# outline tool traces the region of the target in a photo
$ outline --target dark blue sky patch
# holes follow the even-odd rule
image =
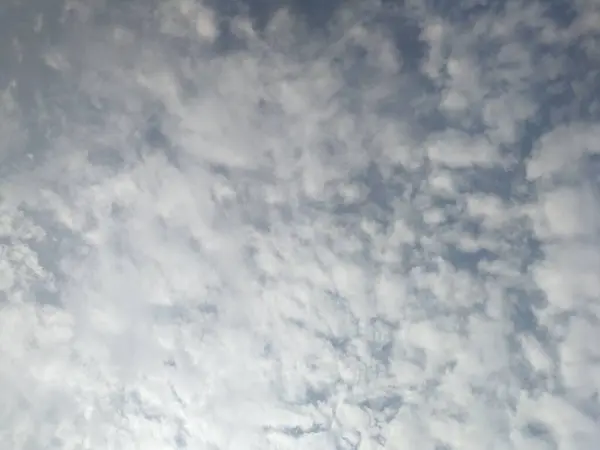
[[[535,334],[538,327],[536,311],[534,309],[534,305],[530,298],[520,295],[515,298],[515,302],[512,304],[511,319],[513,330],[517,333],[530,333]]]
[[[481,249],[471,252],[464,251],[453,245],[448,245],[446,251],[445,259],[451,262],[454,267],[458,270],[465,270],[475,275],[479,273],[478,264],[483,261],[492,261],[496,260],[500,257],[487,249]]]
[[[572,1],[568,0],[547,0],[540,3],[544,6],[545,15],[558,25],[565,28],[571,25],[578,15]]]
[[[368,188],[369,192],[367,197],[367,201],[372,203],[385,210],[390,210],[394,197],[401,195],[403,191],[400,187],[396,187],[386,184],[381,172],[375,162],[369,164],[362,180]]]
[[[257,28],[257,29],[262,31],[268,24],[273,15],[287,2],[279,0],[240,0],[240,4],[242,8],[248,15],[251,20]]]
[[[236,16],[243,15],[247,15],[257,29],[262,32],[276,12],[282,8],[288,8],[297,19],[303,20],[310,30],[316,31],[320,31],[328,28],[337,11],[342,7],[353,7],[347,5],[341,0],[231,0],[210,0],[208,4],[224,19],[230,19]]]
[[[591,183],[591,187],[593,188],[599,199],[600,199],[600,154],[593,154],[587,156],[584,160],[582,166],[582,170],[586,179]]]
[[[422,29],[416,20],[407,15],[397,14],[390,16],[377,17],[377,24],[386,28],[394,43],[398,53],[403,63],[403,73],[415,73],[419,72],[422,61],[426,54],[427,46],[425,42],[420,38]]]
[[[348,5],[345,0],[288,0],[292,11],[304,19],[311,29],[315,29],[318,30],[327,28],[337,12],[341,8],[354,8],[352,4]]]
[[[460,25],[467,26],[474,23],[478,19],[486,15],[497,15],[501,14],[511,0],[462,0],[458,1],[444,0],[426,0],[425,3],[429,12],[439,16],[455,24]]]
[[[460,181],[459,191],[463,193],[471,193],[475,192],[479,193],[496,195],[504,200],[508,200],[512,193],[512,184],[514,180],[511,178],[517,175],[508,171],[501,167],[493,167],[489,168],[477,167],[462,169],[456,169],[455,173],[460,174]]]

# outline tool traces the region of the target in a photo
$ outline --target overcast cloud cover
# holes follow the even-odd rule
[[[597,0],[340,1],[230,0],[3,0],[0,11],[0,448],[8,450],[68,449],[317,450],[598,450],[600,443],[600,4]]]

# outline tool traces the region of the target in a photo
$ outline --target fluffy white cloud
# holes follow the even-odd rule
[[[598,130],[593,118],[572,114],[588,99],[576,98],[562,109],[551,103],[550,84],[577,76],[561,52],[597,38],[598,28],[584,16],[597,14],[592,2],[574,2],[576,20],[562,25],[540,4],[510,1],[500,11],[468,1],[459,14],[410,1],[403,10],[379,4],[340,7],[324,31],[293,8],[280,8],[262,28],[250,8],[234,17],[208,2],[170,0],[156,8],[136,2],[122,7],[68,1],[59,38],[39,48],[38,62],[48,73],[49,91],[39,90],[40,114],[28,104],[31,79],[14,80],[0,111],[2,122],[0,205],[0,447],[19,449],[57,448],[240,449],[594,449],[598,441],[600,359],[594,343],[599,340],[600,206],[597,174]],[[69,101],[53,98],[51,89],[67,89]],[[581,49],[579,64],[590,64],[593,52]],[[588,77],[574,80],[583,92],[591,92]],[[30,159],[13,156],[21,148],[32,152]],[[40,37],[48,32],[33,13]]]

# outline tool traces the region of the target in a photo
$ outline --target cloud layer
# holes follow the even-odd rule
[[[2,21],[19,17],[32,28],[28,34],[7,25],[9,69],[3,69],[0,108],[0,447],[19,449],[387,449],[596,449],[599,443],[600,335],[600,134],[598,101],[600,12],[597,2],[463,2],[446,10],[436,2],[360,2],[311,8],[312,2],[246,3],[172,0],[165,2],[86,2],[69,0],[52,6],[12,4]]]

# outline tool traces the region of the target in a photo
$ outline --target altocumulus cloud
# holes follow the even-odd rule
[[[162,2],[12,1],[0,12],[3,56],[0,81],[0,447],[8,449],[337,449],[341,450],[596,449],[600,444],[600,102],[600,3],[590,0],[435,2],[255,2],[171,0]]]

